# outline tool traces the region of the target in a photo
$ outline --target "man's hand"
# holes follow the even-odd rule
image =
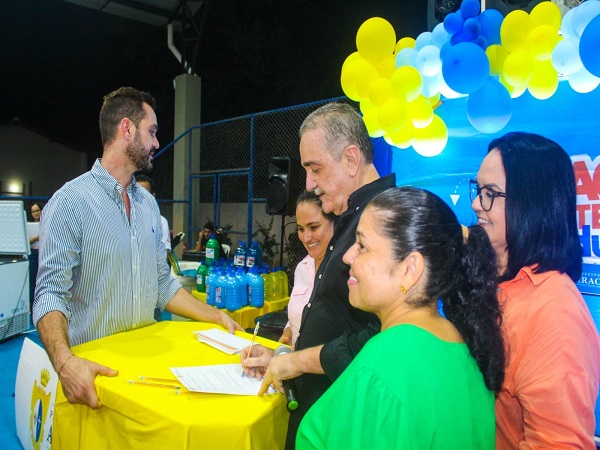
[[[223,328],[227,329],[230,334],[234,334],[235,331],[246,331],[228,315],[225,313],[221,311],[221,319],[219,323]]]
[[[96,410],[103,406],[98,397],[95,387],[95,377],[99,375],[113,377],[118,375],[118,371],[89,360],[73,356],[64,365],[60,371],[59,378],[61,382],[63,391],[69,403],[76,404],[84,404]]]
[[[298,377],[304,373],[297,364],[297,360],[296,356],[302,352],[295,352],[293,353],[281,354],[272,358],[264,375],[261,387],[257,396],[261,396],[268,391],[270,385],[271,385],[280,392],[283,393],[282,381]]]
[[[241,351],[241,362],[244,369],[244,375],[252,377],[261,380],[272,358],[275,350],[256,344],[255,345],[246,347]]]

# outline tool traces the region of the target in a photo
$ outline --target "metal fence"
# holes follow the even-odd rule
[[[297,237],[293,218],[267,215],[265,207],[269,160],[275,156],[287,156],[299,159],[299,127],[308,114],[329,101],[347,101],[345,97],[315,102],[201,125],[191,128],[155,155],[155,166],[154,175],[158,189],[158,199],[163,215],[172,223],[173,203],[187,203],[186,248],[193,248],[205,222],[210,221],[217,227],[223,228],[233,253],[239,240],[248,242],[257,241],[263,251],[265,261],[276,267],[281,261],[291,269],[306,253]],[[173,199],[168,198],[168,193],[173,192],[173,150],[176,145],[184,145],[190,162],[189,173],[187,198]],[[304,170],[300,186],[304,188]]]
[[[288,274],[292,276],[295,265],[307,253],[297,237],[294,218],[268,215],[265,209],[269,159],[275,156],[287,156],[299,159],[299,127],[306,116],[325,103],[333,101],[350,102],[347,98],[341,97],[195,126],[188,130],[155,155],[152,176],[155,182],[156,195],[162,214],[173,227],[175,210],[174,205],[183,203],[187,212],[187,220],[183,230],[173,229],[173,234],[185,231],[184,246],[193,249],[199,234],[207,220],[224,229],[226,243],[230,243],[232,255],[240,240],[248,242],[257,241],[263,251],[265,261],[276,267],[281,260],[288,268]],[[180,198],[174,198],[174,151],[177,145],[184,145],[189,163],[187,169],[187,193]],[[44,197],[11,197],[11,199],[23,200],[27,205],[40,200],[42,204],[49,199]],[[304,170],[300,186],[304,187]]]

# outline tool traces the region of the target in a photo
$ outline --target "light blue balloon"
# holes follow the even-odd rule
[[[583,66],[576,72],[568,76],[568,81],[571,88],[576,92],[585,94],[590,92],[597,88],[600,83],[600,79],[592,74]]]
[[[578,42],[571,38],[565,38],[558,42],[554,48],[552,54],[552,64],[555,70],[560,74],[568,76],[579,70],[582,66],[582,62],[579,55]]]
[[[449,41],[450,36],[444,27],[444,23],[440,23],[432,30],[432,38],[431,45],[435,45],[437,47],[441,49],[445,43]]]
[[[451,47],[447,52],[442,63],[442,73],[445,81],[450,88],[458,93],[467,94],[473,93],[481,88],[487,80],[490,68],[488,59],[483,49],[474,43],[464,42]]]
[[[416,59],[416,67],[423,76],[431,77],[437,75],[441,69],[442,63],[440,57],[440,49],[433,45],[428,45],[418,51]]]
[[[512,115],[512,102],[510,94],[506,88],[498,81],[495,78],[489,77],[482,87],[468,96],[466,106],[468,119],[471,124],[477,131],[488,134],[496,133],[504,128],[508,123]]]
[[[425,32],[420,33],[416,39],[414,48],[418,51],[424,47],[431,44],[432,38],[432,32],[427,31]]]
[[[580,36],[576,33],[573,27],[573,23],[572,22],[576,7],[568,11],[564,16],[562,20],[560,30],[564,38],[569,38],[578,40]]]
[[[575,32],[577,36],[581,36],[583,32],[586,27],[596,16],[600,14],[600,1],[596,0],[588,0],[576,7],[573,16],[572,21],[572,25]]]
[[[404,48],[396,55],[395,66],[397,68],[405,66],[411,66],[416,68],[416,64],[417,50],[414,48]]]
[[[438,75],[429,77],[427,76],[422,76],[423,83],[423,87],[421,93],[424,97],[433,97],[439,93]]]

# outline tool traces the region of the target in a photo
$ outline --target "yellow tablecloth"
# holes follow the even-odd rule
[[[67,403],[60,386],[57,391],[53,429],[53,449],[195,449],[261,449],[280,449],[284,447],[288,416],[284,398],[281,394],[265,395],[264,397],[193,393],[175,395],[173,389],[160,387],[129,384],[129,380],[142,376],[175,379],[169,368],[213,364],[239,363],[239,355],[228,355],[198,341],[192,331],[212,328],[216,325],[194,322],[177,322],[163,321],[150,326],[96,340],[73,348],[75,354],[119,370],[119,375],[113,378],[100,376],[96,378],[96,386],[103,407],[98,410]],[[257,337],[255,341],[275,349],[278,343]],[[252,337],[245,333],[235,333],[248,338]]]
[[[255,326],[254,319],[260,316],[271,312],[283,310],[289,302],[290,298],[289,296],[284,298],[271,301],[265,302],[263,307],[259,308],[247,306],[235,311],[229,311],[225,309],[224,310],[227,314],[235,320],[238,324],[244,328],[250,328]],[[192,290],[191,294],[198,299],[206,302],[206,294],[198,292],[197,290]]]

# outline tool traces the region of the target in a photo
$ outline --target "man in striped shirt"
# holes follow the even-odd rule
[[[131,88],[121,88],[105,96],[100,113],[100,129],[103,146],[103,157],[97,160],[90,171],[67,183],[54,194],[44,211],[40,227],[40,259],[33,315],[41,340],[61,381],[63,390],[69,402],[85,404],[95,409],[102,406],[95,389],[94,380],[97,375],[117,376],[116,370],[74,355],[69,347],[105,336],[152,324],[155,306],[195,320],[220,324],[230,332],[243,329],[225,313],[196,300],[171,277],[162,240],[160,213],[156,202],[150,193],[136,183],[133,174],[138,170],[149,171],[152,167],[152,156],[159,145],[156,135],[158,129],[154,99],[147,93]]]

